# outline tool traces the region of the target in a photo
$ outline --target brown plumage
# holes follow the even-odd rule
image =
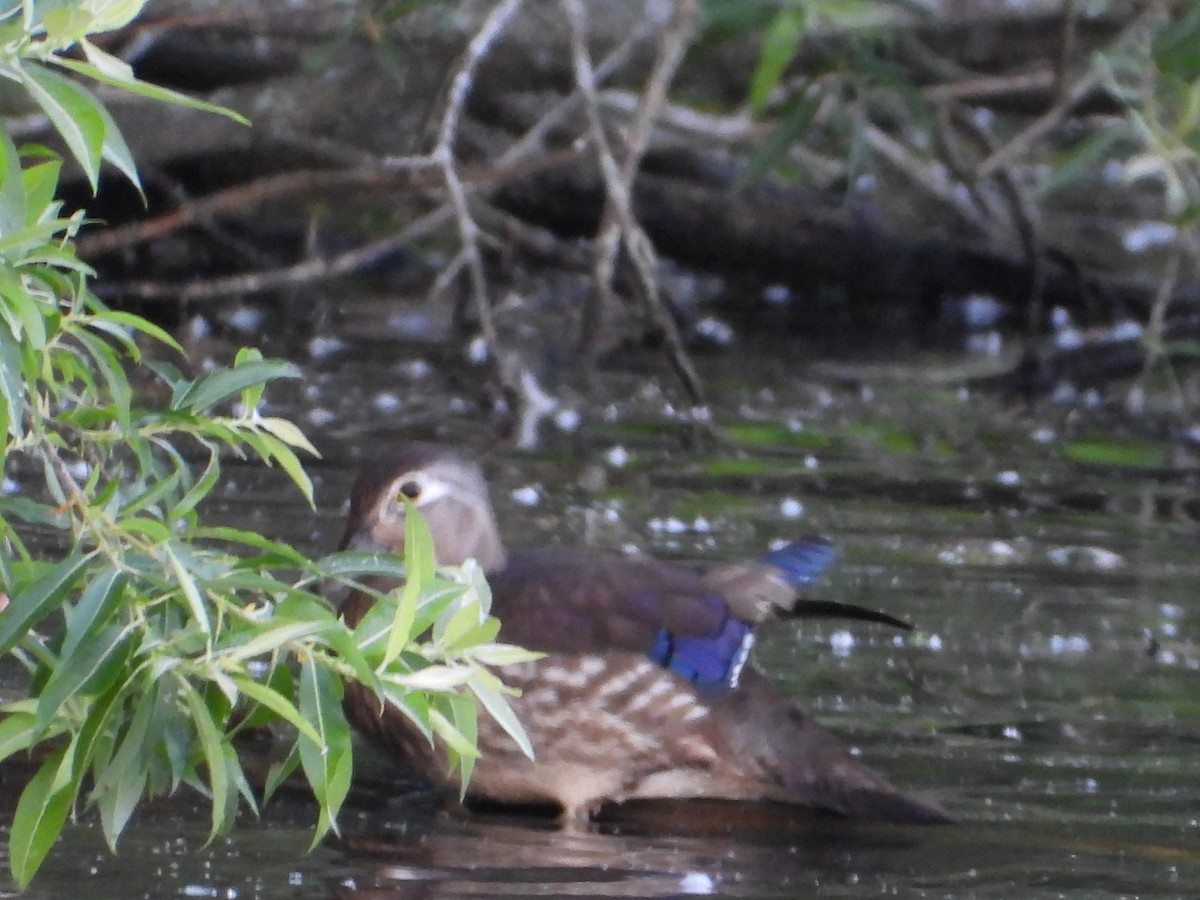
[[[907,795],[849,755],[830,733],[804,715],[761,675],[743,666],[755,625],[775,615],[836,612],[903,625],[890,617],[851,607],[797,601],[796,591],[833,557],[824,542],[801,542],[754,562],[724,566],[707,573],[655,560],[606,556],[581,549],[506,550],[498,534],[482,474],[475,465],[449,449],[411,443],[384,465],[364,472],[355,487],[343,547],[403,552],[405,496],[420,510],[430,527],[439,564],[458,564],[473,556],[488,573],[501,640],[548,653],[542,660],[500,668],[499,676],[522,693],[511,704],[531,738],[536,758],[528,760],[499,726],[480,716],[480,755],[469,788],[470,795],[504,803],[555,803],[567,817],[584,817],[604,803],[636,798],[697,797],[782,800],[858,818],[906,822],[939,822],[949,818],[938,805]],[[400,712],[384,709],[368,690],[348,684],[346,704],[353,725],[404,764],[438,781],[447,778],[444,754],[425,740]],[[343,616],[355,625],[370,608],[371,598],[358,592],[345,600]]]

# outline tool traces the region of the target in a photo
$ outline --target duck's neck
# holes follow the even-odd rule
[[[483,504],[464,504],[459,506],[457,515],[449,527],[442,527],[437,536],[437,556],[439,564],[458,565],[471,558],[475,559],[487,573],[503,570],[507,563],[507,554],[490,507]]]

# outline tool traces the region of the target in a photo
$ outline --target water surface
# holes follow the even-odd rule
[[[868,625],[777,623],[761,639],[754,660],[893,781],[942,801],[962,822],[945,828],[863,827],[772,805],[648,804],[614,811],[586,830],[558,831],[541,821],[448,812],[430,799],[375,780],[355,793],[343,819],[343,836],[306,853],[313,810],[303,797],[286,797],[229,837],[204,847],[206,811],[191,798],[158,804],[141,815],[114,858],[89,820],[70,827],[27,897],[292,897],[384,898],[529,896],[928,897],[1172,897],[1200,895],[1200,562],[1197,552],[1198,478],[1192,459],[1169,448],[1147,465],[1086,462],[1088,441],[1120,437],[1119,421],[1049,403],[1027,406],[921,378],[921,361],[851,379],[801,347],[742,348],[703,362],[724,441],[697,440],[671,391],[645,375],[599,374],[594,403],[566,403],[542,425],[538,449],[521,451],[498,441],[482,377],[443,348],[384,331],[368,342],[346,333],[348,350],[311,358],[305,382],[279,394],[279,410],[302,422],[325,455],[313,468],[320,503],[314,513],[260,469],[232,466],[212,514],[318,551],[335,545],[349,483],[362,461],[383,456],[390,442],[417,437],[458,442],[480,454],[493,481],[496,505],[511,543],[586,543],[609,551],[716,560],[760,553],[774,540],[816,533],[837,539],[843,555],[819,591],[823,597],[875,606],[916,623],[911,636]]]

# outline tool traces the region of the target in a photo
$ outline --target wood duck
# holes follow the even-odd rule
[[[536,757],[528,759],[498,725],[481,715],[478,736],[480,752],[468,790],[470,797],[503,804],[556,805],[567,819],[585,819],[603,804],[637,798],[774,799],[863,819],[927,823],[949,821],[937,804],[905,794],[851,756],[832,734],[806,716],[746,662],[757,624],[775,616],[843,614],[904,626],[901,621],[857,607],[797,599],[797,592],[830,563],[835,552],[826,541],[795,542],[754,562],[722,566],[706,572],[646,558],[606,556],[580,547],[507,551],[498,532],[483,475],[477,465],[445,447],[416,443],[404,446],[387,463],[363,472],[353,491],[343,548],[403,552],[406,498],[423,514],[431,531],[439,564],[454,565],[474,557],[487,572],[502,641],[547,653],[543,659],[500,668],[500,678],[521,691],[512,706],[530,736]],[[352,725],[402,763],[437,781],[449,778],[443,753],[431,746],[398,710],[383,708],[366,688],[347,685],[346,706]],[[371,596],[355,592],[344,601],[343,616],[356,625],[371,607]]]

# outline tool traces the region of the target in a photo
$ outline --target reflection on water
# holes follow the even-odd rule
[[[1199,863],[1194,824],[1180,828],[1174,801],[1151,816],[1137,799],[1145,787],[1117,787],[1113,810],[1075,808],[1068,794],[1046,787],[1047,749],[1027,753],[1018,743],[1005,755],[1008,769],[992,783],[979,778],[991,755],[977,744],[951,739],[945,775],[975,800],[963,824],[934,828],[853,825],[780,807],[709,803],[655,803],[616,811],[584,831],[559,831],[538,820],[441,812],[420,802],[381,808],[366,803],[350,809],[342,836],[306,856],[308,807],[274,809],[262,824],[247,823],[230,837],[205,848],[199,808],[163,817],[143,816],[114,858],[105,851],[97,828],[72,828],[28,896],[40,900],[81,894],[90,898],[337,898],[341,900],[476,897],[662,897],[707,896],[758,898],[899,896],[904,897],[1178,897],[1195,895]],[[1025,800],[1003,795],[1023,774],[1041,784]],[[974,772],[973,784],[958,780]]]
[[[832,819],[806,818],[779,806],[749,807],[716,803],[670,804],[660,803],[619,810],[586,831],[556,831],[532,822],[478,818],[467,821],[440,821],[431,827],[409,822],[401,835],[346,839],[347,858],[363,871],[363,878],[345,889],[346,897],[550,896],[647,897],[694,895],[752,895],[757,892],[788,892],[875,876],[873,860],[918,842],[916,833],[892,828],[854,828]]]
[[[703,451],[682,449],[665,396],[615,375],[599,413],[549,428],[543,451],[484,453],[500,517],[514,544],[561,541],[680,557],[756,555],[773,540],[812,533],[834,536],[844,552],[820,594],[885,610],[917,623],[913,636],[867,625],[781,624],[762,638],[755,661],[897,784],[935,798],[963,820],[955,827],[915,829],[856,826],[768,805],[652,804],[615,811],[585,831],[562,831],[520,819],[447,814],[424,805],[357,797],[345,815],[343,836],[304,856],[312,810],[293,798],[209,848],[202,847],[207,811],[180,803],[144,816],[112,858],[91,825],[73,826],[28,896],[55,898],[83,889],[88,897],[359,898],[532,896],[925,897],[1172,897],[1200,895],[1200,559],[1196,553],[1198,481],[1194,472],[1090,467],[1061,458],[1054,446],[1070,423],[1042,421],[982,396],[880,383],[869,393],[811,381],[783,356],[720,360],[709,375],[718,423],[744,425],[740,441]],[[341,529],[342,503],[360,460],[383,455],[393,436],[439,438],[479,449],[493,444],[488,415],[470,378],[452,377],[412,348],[378,344],[313,371],[294,407],[270,410],[322,425],[309,430],[326,457],[313,468],[320,509],[312,515],[267,473],[232,466],[216,515],[317,550],[332,548]]]

